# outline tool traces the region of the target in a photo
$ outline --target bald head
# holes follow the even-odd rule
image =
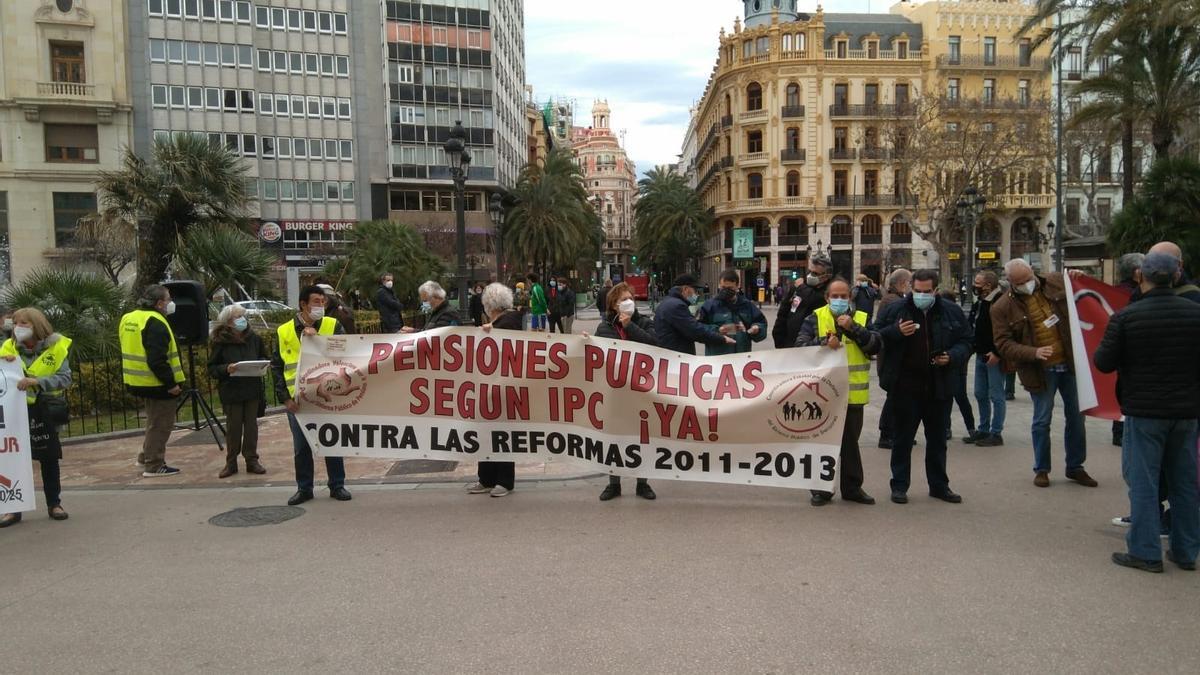
[[[1146,254],[1165,254],[1170,256],[1181,262],[1183,259],[1182,249],[1175,243],[1168,241],[1156,243]]]

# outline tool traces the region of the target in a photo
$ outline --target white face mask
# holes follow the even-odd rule
[[[394,285],[394,281],[386,281],[384,284],[385,288],[392,289]]]
[[[31,327],[17,326],[13,330],[13,336],[16,342],[26,342],[32,340],[33,336],[33,330]]]
[[[1032,279],[1022,284],[1013,288],[1019,294],[1026,295],[1030,295],[1037,289],[1037,283],[1036,279]]]
[[[618,312],[625,314],[633,314],[636,310],[636,305],[634,300],[630,299],[627,299],[620,302],[618,306]]]
[[[176,304],[173,300],[169,301],[163,313],[168,316],[174,314],[176,310]]]
[[[310,306],[308,312],[310,317],[314,320],[320,320],[324,318],[325,314],[325,306]]]

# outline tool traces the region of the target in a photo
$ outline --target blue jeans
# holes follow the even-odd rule
[[[1076,380],[1073,373],[1048,369],[1044,371],[1045,387],[1042,391],[1031,393],[1034,406],[1032,426],[1032,436],[1035,459],[1033,471],[1050,473],[1051,467],[1051,453],[1050,428],[1056,392],[1061,396],[1064,408],[1065,422],[1066,468],[1068,473],[1082,469],[1087,455],[1083,418],[1079,408]]]
[[[1122,448],[1122,471],[1129,490],[1131,509],[1131,526],[1126,537],[1129,554],[1144,560],[1157,561],[1162,559],[1159,510],[1160,500],[1159,484],[1160,470],[1167,475],[1170,508],[1170,546],[1177,561],[1194,561],[1200,551],[1200,499],[1197,482],[1197,446],[1198,424],[1196,419],[1156,419],[1126,416]]]
[[[298,489],[310,492],[314,490],[314,475],[315,471],[313,454],[310,446],[294,415],[290,411],[287,415],[293,439],[295,475]],[[340,457],[325,457],[325,462],[328,479],[328,486],[331,490],[345,485],[344,459]]]
[[[975,396],[979,410],[978,432],[998,435],[1002,433],[1006,416],[1005,377],[1000,364],[988,365],[986,356],[977,356],[974,383]]]

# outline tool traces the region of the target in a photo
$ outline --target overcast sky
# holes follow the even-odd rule
[[[626,151],[637,164],[639,176],[656,165],[676,162],[687,125],[689,109],[701,95],[716,58],[720,28],[732,29],[734,18],[742,15],[741,0],[525,0],[527,78],[540,102],[552,96],[576,100],[576,125],[590,126],[592,101],[606,98],[612,108],[612,129],[626,131]],[[823,5],[826,12],[866,12],[887,12],[892,0],[826,0]],[[801,11],[815,11],[816,0],[800,0]]]

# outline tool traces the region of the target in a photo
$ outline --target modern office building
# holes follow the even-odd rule
[[[130,92],[127,85],[125,0],[25,0],[0,2],[0,232],[0,286],[19,279],[37,267],[60,259],[71,239],[79,218],[97,210],[95,180],[100,171],[119,168],[124,147],[130,143],[131,109]]]
[[[592,110],[592,126],[584,128],[575,127],[572,134],[574,150],[591,200],[601,218],[605,232],[602,262],[605,268],[607,278],[620,278],[635,271],[632,243],[634,211],[638,190],[635,165],[627,156],[620,139],[611,128],[612,110],[606,101],[595,101]]]

